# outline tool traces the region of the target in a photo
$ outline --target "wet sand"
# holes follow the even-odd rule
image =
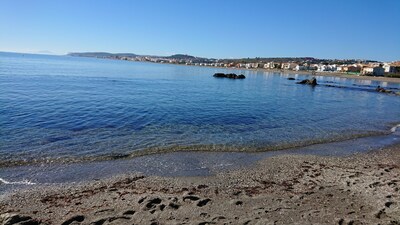
[[[29,189],[0,196],[0,224],[14,224],[6,221],[23,222],[19,224],[400,224],[400,144],[385,149],[369,153],[343,157],[330,157],[303,155],[281,155],[265,159],[253,166],[206,177],[166,177],[144,176],[139,174],[121,176],[94,182],[55,186],[33,187]]]

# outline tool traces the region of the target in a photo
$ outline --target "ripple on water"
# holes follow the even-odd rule
[[[234,71],[247,75],[245,80],[231,80],[215,79],[211,76],[216,72],[228,72],[232,70],[214,68],[194,67],[55,56],[43,56],[0,53],[3,68],[0,72],[0,123],[1,128],[0,143],[0,160],[4,166],[53,162],[92,161],[166,152],[181,151],[268,151],[348,139],[360,136],[379,134],[388,130],[388,124],[399,121],[400,109],[393,107],[400,104],[400,97],[375,93],[370,90],[380,84],[388,89],[400,89],[399,84],[324,77],[317,77],[321,84],[332,84],[346,88],[332,88],[320,85],[313,88],[296,84],[285,78],[285,74],[256,71]],[[307,78],[307,75],[296,75],[297,79]]]

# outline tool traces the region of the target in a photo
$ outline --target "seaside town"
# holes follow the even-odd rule
[[[292,58],[255,58],[233,59],[213,59],[190,56],[191,55],[178,54],[170,56],[145,56],[132,54],[90,53],[70,53],[69,56],[77,56],[88,57],[105,58],[121,60],[176,64],[200,66],[232,68],[255,69],[266,69],[273,70],[296,71],[321,72],[329,72],[368,76],[377,76],[400,77],[400,61],[387,62],[383,62],[368,60],[363,60],[347,59],[343,60],[339,59],[319,59],[310,57]]]
[[[357,225],[400,225],[400,0],[284,0],[212,1],[168,0],[90,0],[0,0],[0,176],[0,225]]]

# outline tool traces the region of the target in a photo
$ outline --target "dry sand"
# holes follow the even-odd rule
[[[7,222],[20,221],[16,224],[222,224],[372,224],[400,224],[400,146],[395,146],[368,154],[362,154],[349,157],[325,157],[294,155],[285,155],[268,158],[251,167],[223,173],[208,177],[146,177],[138,175],[132,175],[89,183],[66,186],[37,187],[3,196],[0,202],[0,224],[14,224]]]

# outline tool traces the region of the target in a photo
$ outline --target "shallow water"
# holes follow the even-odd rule
[[[96,158],[125,155],[137,151],[155,148],[169,150],[182,147],[194,150],[199,147],[250,151],[256,148],[311,141],[346,138],[350,136],[385,130],[400,119],[400,97],[381,94],[369,91],[378,85],[396,89],[399,84],[322,77],[318,77],[320,83],[333,83],[350,88],[334,88],[321,85],[314,87],[299,85],[285,78],[292,75],[250,71],[239,71],[248,77],[244,80],[216,79],[212,77],[212,73],[228,71],[221,69],[169,65],[59,56],[29,55],[0,53],[0,115],[1,137],[0,158],[3,166],[11,162],[23,161],[28,163],[38,161],[88,158],[92,157]],[[298,80],[308,76],[295,75]]]
[[[282,155],[293,154],[343,157],[360,153],[366,153],[377,150],[383,147],[400,144],[400,129],[396,129],[391,133],[387,135],[367,137],[337,142],[318,144],[303,147],[277,151],[257,152],[175,152],[142,156],[130,159],[123,159],[104,161],[69,164],[46,164],[3,168],[0,172],[0,191],[0,195],[11,191],[40,186],[64,183],[72,183],[98,180],[126,174],[138,174],[164,176],[208,176],[216,173],[255,165],[260,160],[270,157]]]
[[[46,165],[50,162],[60,163],[71,162],[97,161],[133,157],[139,155],[179,151],[226,151],[249,152],[284,149],[352,139],[356,137],[383,134],[400,121],[400,97],[373,92],[377,85],[399,92],[400,84],[330,77],[316,77],[320,85],[314,87],[299,85],[287,77],[294,77],[298,80],[309,78],[309,75],[300,75],[265,72],[134,62],[74,57],[0,53],[0,165],[2,171],[17,165]],[[211,76],[217,72],[232,72],[245,74],[247,78],[243,80],[217,79]]]

